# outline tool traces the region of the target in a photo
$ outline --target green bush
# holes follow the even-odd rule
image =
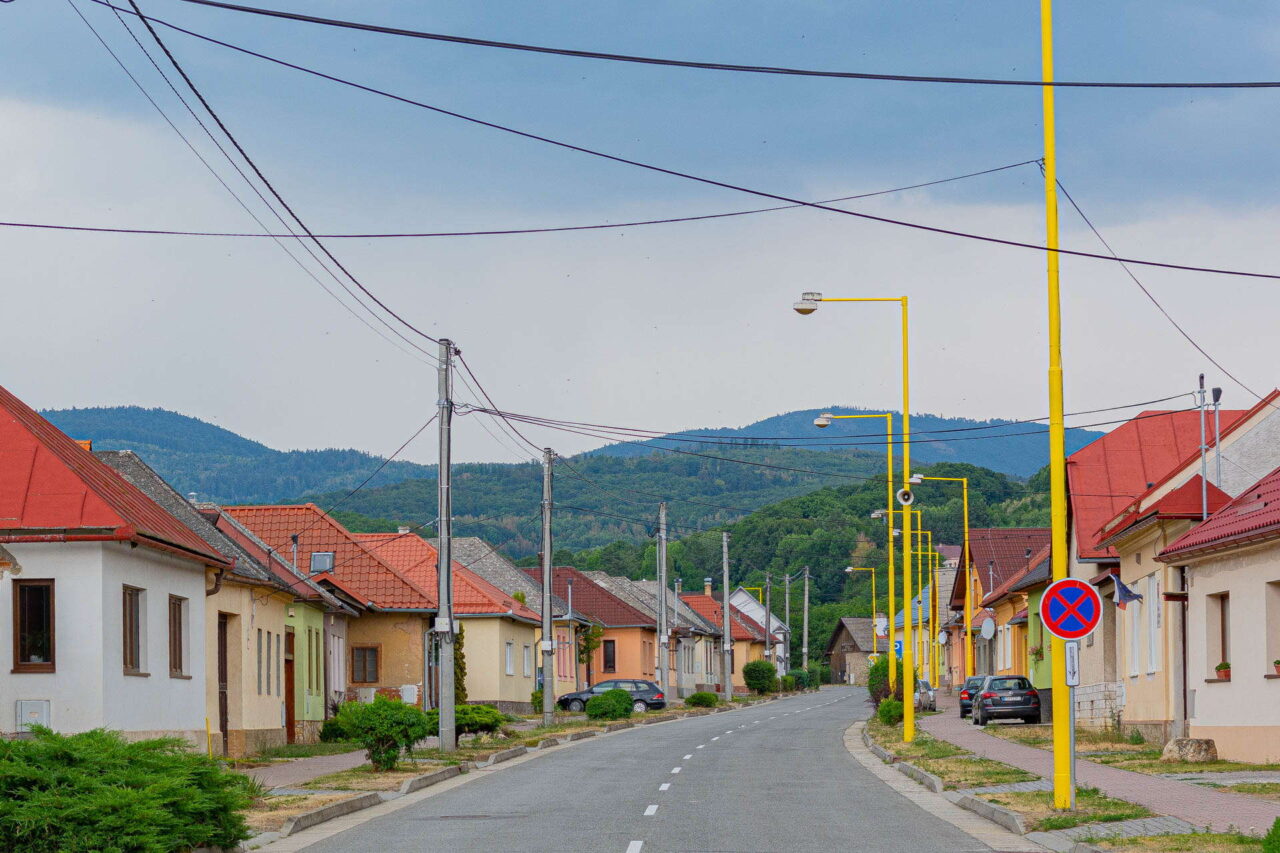
[[[716,707],[719,703],[719,699],[716,694],[704,691],[700,691],[692,694],[685,699],[685,705],[692,707]]]
[[[489,705],[455,705],[455,734],[493,733],[499,730],[508,719],[506,715]],[[428,736],[439,735],[439,709],[430,709],[425,715]]]
[[[794,681],[795,687],[799,689],[806,689],[810,686],[809,681],[809,673],[803,669],[796,668],[788,671],[787,676],[791,677]]]
[[[871,702],[877,707],[886,699],[893,698],[901,704],[903,697],[903,676],[902,661],[899,657],[896,662],[896,681],[891,698],[889,684],[889,660],[887,655],[882,655],[868,668],[867,684]]]
[[[335,719],[348,736],[365,748],[370,763],[378,770],[393,770],[401,753],[410,750],[413,745],[430,734],[427,715],[420,708],[378,694],[372,703],[350,702],[343,705]]]
[[[206,846],[234,848],[250,835],[240,812],[252,803],[251,780],[190,749],[184,741],[170,738],[129,742],[116,732],[98,730],[66,736],[41,728],[33,728],[33,738],[0,742],[0,849],[47,853],[85,853],[89,851],[174,851]]]
[[[597,696],[593,696],[586,704],[586,714],[591,719],[603,719],[612,720],[629,718],[632,713],[633,699],[627,691],[619,689],[611,689]]]
[[[886,698],[881,701],[877,710],[877,715],[879,720],[886,725],[894,725],[903,720],[903,704],[901,700]]]
[[[1263,853],[1280,853],[1280,818],[1277,818],[1262,841],[1262,849]]]
[[[335,716],[323,722],[319,735],[320,742],[328,742],[345,741],[351,739]]]
[[[542,689],[539,688],[532,691],[530,701],[534,712],[540,712],[542,709],[544,695]]]
[[[807,672],[808,682],[808,686],[813,689],[818,689],[824,683],[826,683],[826,676],[823,675],[823,668],[819,667],[811,667]]]
[[[1133,745],[1142,745],[1146,743],[1145,738],[1140,730],[1134,728],[1126,738],[1126,742]]]
[[[793,692],[796,688],[796,680],[794,676],[786,675],[781,677],[781,688],[783,692]]]
[[[747,687],[758,694],[765,694],[774,689],[777,679],[776,668],[769,662],[765,660],[757,660],[746,664],[742,670],[743,677]]]

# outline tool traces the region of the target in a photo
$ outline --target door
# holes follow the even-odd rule
[[[286,737],[287,743],[295,743],[295,669],[294,654],[295,636],[293,628],[287,627],[285,637],[284,670],[285,715]]]
[[[229,736],[228,657],[228,615],[219,612],[217,628],[217,672],[218,694],[218,719],[222,742],[222,754],[227,756],[229,740]]]

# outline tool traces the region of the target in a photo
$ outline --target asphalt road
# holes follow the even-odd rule
[[[966,834],[914,805],[875,777],[849,755],[841,739],[846,727],[870,713],[862,688],[838,687],[721,714],[634,729],[577,745],[490,774],[312,845],[308,851],[492,851],[646,853],[700,851],[895,851],[956,853],[988,849]]]

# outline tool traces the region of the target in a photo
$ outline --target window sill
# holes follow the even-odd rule
[[[187,674],[181,673],[170,673],[169,677],[173,679],[190,680],[192,679],[192,676]]]
[[[1280,673],[1271,673],[1263,675],[1265,679],[1280,679]]]
[[[28,664],[16,666],[11,670],[11,674],[36,673],[47,674],[56,672],[54,664]]]
[[[123,675],[131,677],[150,677],[150,673],[135,670],[123,669]]]
[[[1225,678],[1204,678],[1205,683],[1230,683],[1233,679]]]

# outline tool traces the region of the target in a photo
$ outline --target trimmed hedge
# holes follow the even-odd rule
[[[765,660],[757,660],[746,664],[742,669],[743,678],[748,688],[759,694],[765,694],[775,689],[777,678],[776,669],[773,664]]]
[[[781,677],[781,688],[783,692],[793,692],[796,688],[796,680],[794,676],[786,675]]]
[[[900,700],[887,698],[881,701],[877,710],[877,715],[880,721],[886,725],[894,725],[902,721],[904,712],[903,708],[903,704]]]
[[[487,705],[455,705],[455,734],[489,733],[498,731],[506,720],[506,716],[494,707]],[[438,735],[439,723],[439,713],[437,709],[431,709],[425,713],[429,735]]]
[[[589,719],[605,719],[612,720],[629,718],[632,713],[633,700],[629,692],[615,688],[589,699],[586,705],[586,713]]]
[[[94,851],[175,851],[201,847],[234,848],[250,835],[241,813],[252,802],[251,780],[190,749],[187,742],[174,738],[128,742],[118,733],[102,729],[66,736],[34,726],[32,739],[0,740],[0,849],[44,853],[84,853]]]
[[[803,669],[795,668],[785,674],[793,679],[795,687],[801,689],[806,689],[812,686],[809,682],[809,672]]]
[[[713,693],[704,691],[700,691],[692,694],[685,699],[685,705],[692,707],[716,707],[719,703],[719,698]]]

